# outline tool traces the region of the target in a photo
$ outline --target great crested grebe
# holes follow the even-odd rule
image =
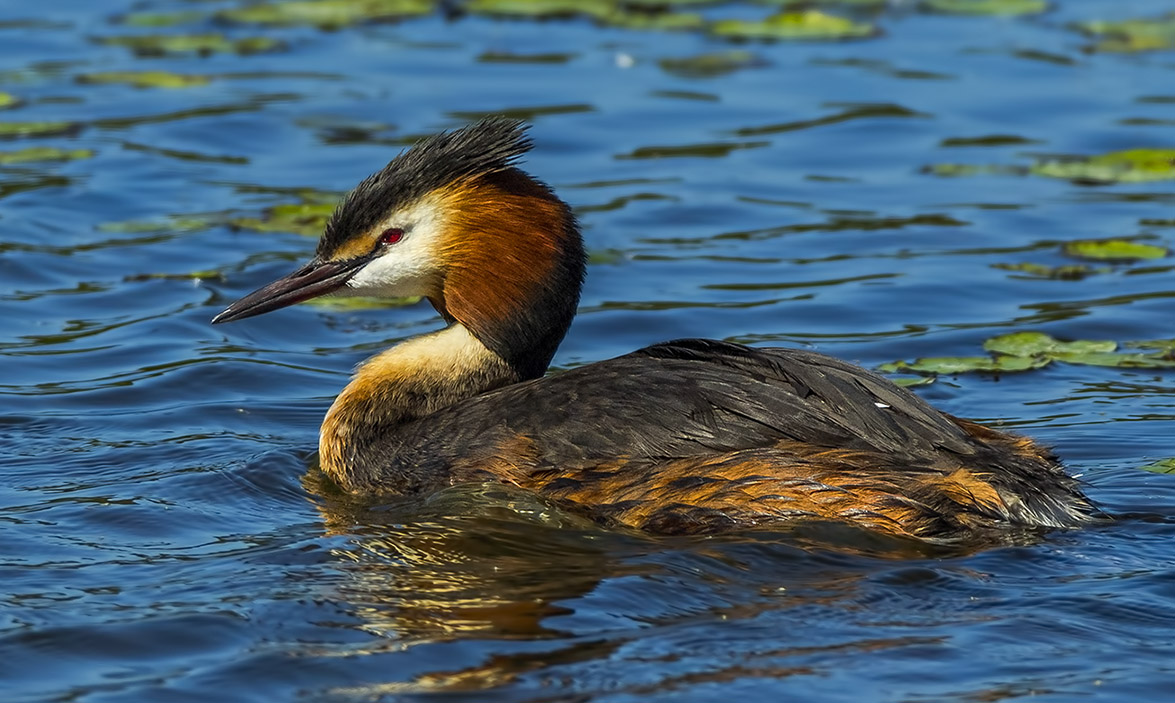
[[[551,189],[514,165],[532,145],[521,122],[494,118],[424,139],[359,184],[333,212],[313,259],[302,268],[234,302],[212,322],[238,320],[336,291],[379,297],[426,296],[449,326],[396,345],[364,363],[327,412],[320,432],[320,466],[344,491],[369,496],[415,495],[460,482],[494,480],[522,487],[604,523],[660,533],[707,533],[809,520],[839,521],[898,535],[942,540],[1007,527],[1068,527],[1091,521],[1099,513],[1049,451],[1031,442],[938,411],[908,391],[867,370],[821,354],[786,348],[753,348],[713,340],[687,339],[657,344],[623,356],[543,376],[574,316],[585,271],[584,248],[575,216]]]

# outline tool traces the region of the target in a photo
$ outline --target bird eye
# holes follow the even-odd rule
[[[404,234],[404,230],[398,227],[395,227],[384,230],[380,237],[379,242],[384,245],[390,245],[395,244],[403,238]]]

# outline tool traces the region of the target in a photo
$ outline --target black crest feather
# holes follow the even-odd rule
[[[325,258],[352,235],[369,230],[382,220],[392,206],[411,202],[445,185],[512,168],[516,161],[533,147],[526,133],[527,125],[521,121],[499,117],[489,117],[467,126],[427,137],[398,155],[382,169],[363,180],[347,195],[334,211],[319,242],[317,253],[320,258]]]

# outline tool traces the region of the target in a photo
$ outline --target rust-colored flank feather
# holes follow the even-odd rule
[[[574,314],[585,270],[580,230],[566,203],[514,164],[531,147],[521,123],[491,119],[426,139],[362,182],[333,214],[314,260],[298,271],[232,304],[216,321],[235,320],[349,286],[366,294],[427,297],[449,325],[444,329],[397,345],[366,362],[331,406],[319,439],[322,469],[341,488],[361,496],[416,495],[466,481],[499,481],[521,487],[605,524],[665,534],[693,534],[776,527],[811,520],[839,522],[894,535],[944,541],[1019,528],[1074,528],[1101,515],[1051,453],[1031,441],[945,414],[874,373],[823,355],[795,349],[755,348],[698,338],[669,342],[557,374],[543,375]]]

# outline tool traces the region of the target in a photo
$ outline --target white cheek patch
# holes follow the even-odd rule
[[[380,224],[376,232],[398,226],[407,232],[402,240],[384,248],[383,252],[362,268],[348,281],[344,294],[378,297],[416,297],[432,294],[441,274],[437,255],[441,234],[441,222],[436,208],[427,200],[410,209],[393,213]]]
[[[408,297],[427,295],[432,281],[436,278],[434,269],[418,259],[399,256],[393,252],[377,257],[357,272],[347,283],[350,294],[378,297]]]

